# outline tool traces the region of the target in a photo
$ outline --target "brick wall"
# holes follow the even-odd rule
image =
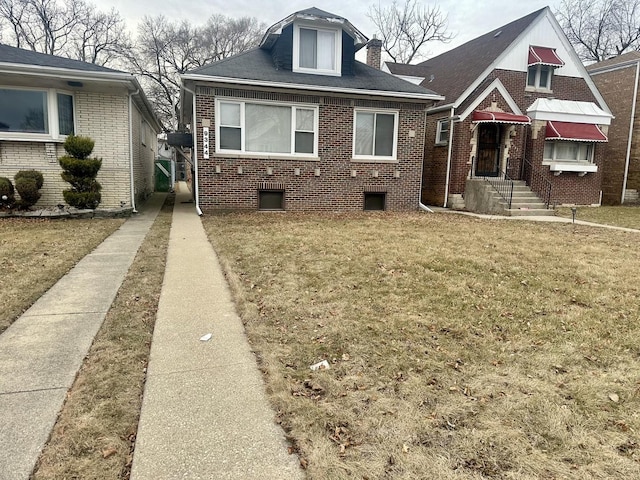
[[[157,143],[157,134],[146,121],[143,123],[143,117],[137,107],[132,108],[132,126],[133,148],[134,184],[135,200],[137,205],[141,203],[153,193],[155,187],[154,182],[154,165],[156,157]],[[143,136],[142,129],[147,130]]]
[[[502,129],[503,149],[503,158],[509,158],[509,172],[514,175],[519,174],[521,160],[526,157],[542,175],[552,183],[552,203],[565,204],[591,205],[599,202],[604,164],[604,145],[596,145],[594,153],[594,162],[599,166],[598,173],[590,173],[582,177],[575,173],[563,173],[558,176],[553,175],[548,166],[543,166],[544,131],[533,141],[531,127],[503,125]],[[537,98],[553,98],[567,100],[596,102],[595,98],[583,79],[556,76],[552,82],[552,92],[547,93],[526,91],[526,73],[501,70],[495,70],[455,112],[459,114],[468,108],[495,78],[499,78],[520,109],[524,113]],[[433,204],[442,204],[444,200],[444,181],[446,169],[447,154],[446,147],[434,145],[437,119],[448,116],[448,112],[429,114],[426,145],[423,190],[423,201]],[[470,116],[463,121],[454,125],[449,191],[449,195],[464,194],[466,180],[471,174],[472,164],[476,151],[476,127]],[[475,109],[484,110],[493,105],[502,111],[511,112],[511,108],[496,88]],[[539,193],[543,192],[543,186],[534,182],[533,189]]]
[[[609,143],[604,146],[605,159],[602,186],[603,194],[603,203],[610,204],[619,204],[621,200],[628,144],[629,128],[631,119],[632,103],[636,70],[636,64],[628,67],[595,75],[591,77],[615,116],[608,130]],[[636,141],[632,143],[631,158],[635,159],[635,171],[640,172],[638,161],[640,157],[640,142]],[[640,118],[636,117],[634,131],[640,127]]]
[[[128,109],[128,97],[126,89],[107,94],[87,91],[74,92],[76,134],[91,137],[96,143],[91,157],[102,158],[102,166],[97,177],[102,186],[102,195],[101,208],[113,208],[131,204],[130,189],[130,171]],[[41,171],[45,178],[38,206],[52,206],[65,203],[61,192],[70,186],[59,177],[62,170],[56,158],[66,154],[61,142],[0,141],[0,175],[12,179],[16,172],[23,169],[35,169]],[[155,157],[156,135],[149,127],[147,146],[143,147],[140,143],[140,114],[134,107],[134,168],[136,183],[136,196],[140,201],[153,191],[153,161]]]
[[[198,139],[200,206],[203,210],[237,209],[256,210],[258,205],[258,190],[261,184],[268,184],[285,190],[285,210],[296,211],[359,211],[363,209],[363,192],[386,192],[386,209],[394,211],[418,209],[425,133],[424,124],[424,105],[391,101],[357,100],[327,96],[264,93],[253,91],[206,88],[199,87],[196,104]],[[215,95],[319,105],[318,160],[254,157],[215,154]],[[397,163],[352,161],[354,107],[362,107],[399,110]],[[210,121],[209,159],[202,158],[202,119]],[[415,136],[409,137],[410,130],[415,131]],[[353,169],[357,172],[355,177],[350,176]],[[321,173],[317,177],[316,168]]]

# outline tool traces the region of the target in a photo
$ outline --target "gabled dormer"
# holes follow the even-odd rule
[[[355,53],[367,43],[368,39],[347,20],[339,16],[313,7],[293,14],[270,27],[265,34],[260,44],[260,48],[271,52],[275,68],[302,74],[337,76],[354,75]]]

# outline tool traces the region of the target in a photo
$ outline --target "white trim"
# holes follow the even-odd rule
[[[465,111],[460,114],[460,121],[463,121],[476,110],[476,109],[489,95],[494,89],[497,89],[513,113],[517,115],[523,115],[520,109],[507,90],[499,78],[497,78],[491,82],[487,88],[478,96],[476,98]]]
[[[452,154],[453,142],[454,120],[454,115],[455,107],[452,106],[450,112],[450,120],[449,141],[447,157],[447,167],[445,181],[445,197],[444,199],[443,208],[447,208],[448,202],[449,187],[451,172]],[[456,121],[460,121],[459,119]]]
[[[302,73],[318,75],[341,76],[342,56],[342,29],[329,28],[325,27],[320,27],[316,24],[303,22],[294,22],[293,27],[293,54],[292,71],[298,73]],[[334,50],[335,68],[330,70],[326,69],[300,67],[299,63],[300,59],[300,27],[309,30],[329,32],[334,33]],[[318,42],[315,46],[319,47]]]
[[[217,97],[215,101],[215,111],[220,112],[220,103],[240,104],[240,118],[241,146],[240,150],[220,149],[220,126],[225,127],[221,123],[221,116],[216,114],[215,135],[215,154],[245,155],[262,158],[266,156],[272,156],[285,157],[294,159],[299,157],[308,158],[318,158],[319,118],[319,106],[317,105],[292,102],[283,102],[259,100],[230,97]],[[291,114],[290,149],[290,153],[276,152],[255,152],[245,150],[246,141],[245,138],[246,129],[245,120],[245,104],[254,104],[286,107],[290,108]],[[312,154],[295,152],[295,122],[296,108],[312,110],[314,114],[314,150]]]
[[[538,92],[551,93],[553,92],[552,87],[552,79],[554,75],[554,68],[547,64],[534,64],[527,67],[526,77],[525,84],[525,90]],[[546,85],[541,85],[540,81],[542,68],[548,68],[549,75],[548,76]],[[531,68],[535,68],[535,75],[534,84],[532,85],[529,84],[529,72]]]
[[[598,171],[598,167],[596,164],[583,162],[557,161],[551,162],[543,162],[542,165],[547,165],[550,167],[550,171],[556,172],[558,175],[563,172],[575,172],[594,173]]]
[[[47,113],[46,118],[48,131],[44,133],[11,131],[0,131],[0,140],[21,141],[50,142],[63,142],[67,138],[67,134],[61,134],[58,113],[58,106],[57,95],[60,94],[70,96],[72,100],[73,116],[73,127],[74,133],[77,132],[77,113],[75,97],[74,93],[71,91],[53,88],[29,87],[0,85],[0,90],[6,90],[27,91],[40,92],[45,94]]]
[[[298,84],[257,80],[233,78],[190,74],[180,76],[184,80],[188,80],[210,82],[214,82],[226,84],[282,88],[293,90],[318,91],[322,92],[343,93],[361,96],[376,96],[398,98],[420,100],[427,100],[438,101],[445,100],[443,96],[435,94],[426,94],[406,92],[400,92],[337,87],[333,86],[321,86],[306,84]]]
[[[638,83],[640,75],[640,61],[636,61],[636,69],[634,85],[634,90],[630,120],[627,149],[625,159],[625,165],[622,188],[621,199],[621,203],[623,205],[626,194],[630,160],[631,151],[633,136],[638,89]]]
[[[382,162],[389,161],[397,161],[398,128],[399,118],[399,111],[388,109],[366,108],[355,107],[353,111],[352,160],[357,161]],[[356,120],[358,112],[365,112],[374,114],[373,148],[372,152],[375,152],[375,125],[377,113],[378,114],[394,115],[394,120],[392,156],[378,156],[373,153],[370,155],[356,155],[355,151],[356,141]]]

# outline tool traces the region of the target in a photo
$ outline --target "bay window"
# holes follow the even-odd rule
[[[543,159],[548,161],[571,162],[583,162],[592,163],[594,143],[571,141],[545,141]]]
[[[21,139],[56,138],[74,133],[74,105],[73,95],[56,91],[52,89],[24,89],[9,87],[0,87],[0,136],[9,139]]]
[[[355,120],[353,154],[353,159],[388,160],[396,160],[397,139],[398,112],[363,110],[355,110]]]
[[[302,106],[271,103],[261,103],[245,101],[225,100],[218,100],[217,105],[217,122],[216,149],[220,152],[235,152],[265,154],[275,154],[299,156],[317,156],[318,110],[316,106]]]

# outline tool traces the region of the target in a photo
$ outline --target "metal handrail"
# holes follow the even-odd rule
[[[541,172],[534,168],[533,164],[526,159],[523,158],[521,169],[521,178],[523,178],[529,187],[537,194],[538,194],[545,204],[546,208],[548,209],[551,202],[552,184]]]
[[[508,158],[505,170],[501,172],[497,177],[491,177],[483,176],[484,180],[490,184],[493,188],[507,204],[509,209],[511,209],[513,197],[514,182],[508,174],[510,161]],[[472,158],[472,163],[471,178],[475,178],[476,162],[475,155]]]

